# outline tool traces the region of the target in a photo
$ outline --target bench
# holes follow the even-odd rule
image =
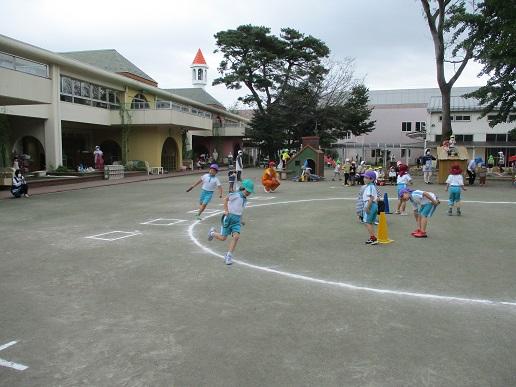
[[[155,167],[157,166],[149,168],[151,169],[151,174],[159,174],[157,175],[161,174],[159,173],[164,174],[164,168],[161,166],[159,166]]]

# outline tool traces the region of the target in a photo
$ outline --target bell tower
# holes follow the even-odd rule
[[[194,87],[199,87],[204,88],[207,84],[207,74],[208,66],[200,49],[199,48],[191,66],[192,72],[192,83]]]

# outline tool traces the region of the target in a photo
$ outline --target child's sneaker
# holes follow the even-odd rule
[[[459,208],[458,207],[456,211],[457,215],[457,216],[461,216],[461,209]]]
[[[401,213],[401,212],[396,210],[394,213],[395,214],[400,215]]]
[[[408,216],[408,213],[404,212],[400,213],[401,216]]]
[[[414,235],[420,233],[420,231],[421,230],[417,229],[412,232],[411,233],[412,236],[416,236]]]
[[[226,265],[231,265],[232,263],[232,255],[230,253],[226,253],[225,257],[224,255],[224,260]]]
[[[371,237],[364,243],[367,244],[373,245],[378,244],[378,242],[377,238],[373,237]]]
[[[202,219],[200,215],[198,215],[200,214],[196,215],[195,219],[201,221]]]
[[[426,238],[427,236],[426,232],[424,232],[420,230],[418,231],[420,232],[413,234],[414,237],[419,238]]]
[[[208,241],[212,241],[214,239],[214,235],[215,229],[216,228],[212,227],[209,229],[208,236]]]
[[[448,215],[451,216],[452,216],[452,208],[451,206],[448,210]],[[457,211],[458,215],[460,211],[458,209]]]

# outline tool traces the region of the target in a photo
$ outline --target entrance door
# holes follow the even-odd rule
[[[167,171],[177,171],[177,166],[178,148],[176,143],[174,139],[169,136],[164,143],[162,148],[161,159],[161,166]]]

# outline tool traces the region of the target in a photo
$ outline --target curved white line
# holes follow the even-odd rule
[[[335,281],[330,281],[274,269],[267,267],[255,265],[244,261],[233,259],[233,262],[250,268],[294,279],[302,280],[315,283],[360,291],[365,291],[374,293],[427,299],[450,302],[474,303],[495,306],[516,306],[516,301],[497,301],[485,299],[472,299],[460,297],[446,296],[432,294],[393,290],[353,285],[353,284]],[[204,251],[220,258],[224,258],[224,256],[201,244],[193,234],[194,227],[201,222],[196,220],[188,227],[188,234],[192,242]],[[355,198],[324,198],[320,199],[308,199],[257,204],[246,207],[257,207],[270,205],[295,203],[317,201],[342,200],[355,200]],[[223,212],[221,211],[205,216],[205,219],[219,215]]]

